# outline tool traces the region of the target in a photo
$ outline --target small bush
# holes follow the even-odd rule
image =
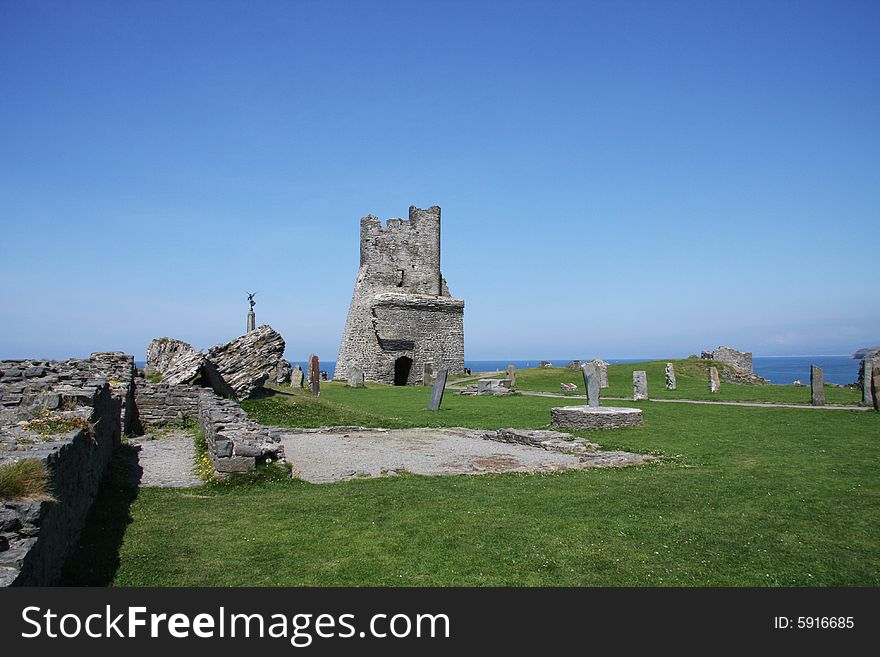
[[[25,459],[19,461],[7,463],[0,465],[0,500],[16,500],[20,499],[39,500],[49,500],[53,499],[49,493],[49,476],[44,461],[36,459]]]

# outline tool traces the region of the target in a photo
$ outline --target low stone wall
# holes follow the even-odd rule
[[[0,504],[0,586],[49,586],[57,583],[66,560],[75,547],[114,450],[119,445],[121,432],[120,415],[122,402],[112,394],[108,383],[102,382],[96,386],[79,388],[62,384],[43,391],[42,398],[58,408],[67,408],[68,417],[88,417],[90,428],[73,430],[65,434],[44,437],[13,420],[27,416],[26,409],[6,407],[0,421],[4,426],[4,438],[0,450],[0,463],[28,459],[43,459],[49,473],[52,501],[5,501]]]
[[[200,388],[191,386],[160,383],[154,384],[139,378],[136,382],[135,400],[141,425],[145,429],[159,426],[177,424],[189,419],[196,420],[199,416],[199,410]]]
[[[570,407],[559,407],[551,409],[551,427],[594,430],[599,429],[613,429],[638,426],[643,425],[644,421],[641,409],[631,408],[611,407],[568,406]]]
[[[285,456],[279,433],[249,419],[246,412],[235,402],[220,397],[208,389],[199,389],[199,425],[204,436],[207,450],[217,473],[222,476],[228,473],[253,471],[258,463],[281,460]]]

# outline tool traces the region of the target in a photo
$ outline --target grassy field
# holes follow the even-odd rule
[[[645,427],[584,435],[606,447],[662,454],[662,462],[651,466],[542,475],[513,474],[447,477],[405,476],[317,485],[286,479],[185,489],[142,489],[135,498],[130,490],[107,488],[65,579],[68,584],[109,583],[128,586],[303,585],[613,585],[829,586],[880,585],[880,414],[866,412],[637,403],[645,412]],[[253,416],[275,424],[310,426],[332,423],[402,426],[544,427],[551,407],[567,400],[523,396],[506,398],[447,396],[439,413],[425,411],[429,390],[371,385],[361,390],[329,383],[317,401],[298,389],[244,404]]]
[[[632,398],[632,374],[634,370],[646,370],[648,378],[649,396],[655,398],[730,401],[745,401],[810,404],[810,388],[771,384],[763,385],[728,383],[722,381],[720,392],[713,394],[708,392],[708,368],[711,363],[695,359],[672,360],[675,366],[678,390],[668,392],[665,388],[665,368],[667,361],[654,361],[643,363],[611,364],[608,371],[609,387],[601,392],[603,396]],[[578,387],[578,394],[585,394],[582,372],[559,367],[539,369],[535,368],[522,370],[517,373],[517,389],[560,393],[560,383],[575,383]],[[857,389],[826,385],[826,401],[830,404],[858,404],[862,396]]]

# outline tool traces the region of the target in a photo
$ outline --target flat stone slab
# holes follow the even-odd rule
[[[560,428],[583,429],[612,429],[644,425],[642,410],[636,408],[614,407],[568,406],[568,407],[551,408],[551,426]]]
[[[487,431],[458,428],[436,429],[421,428],[398,430],[373,429],[304,431],[277,428],[281,433],[286,457],[293,467],[293,475],[311,483],[326,483],[357,478],[392,476],[405,472],[423,475],[448,475],[514,472],[551,472],[606,467],[618,467],[640,464],[653,460],[651,456],[621,452],[594,451],[583,454],[564,453],[540,447],[483,439]]]

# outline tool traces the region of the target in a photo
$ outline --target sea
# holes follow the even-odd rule
[[[849,355],[825,355],[816,356],[754,357],[753,362],[755,374],[775,384],[791,384],[797,380],[809,385],[811,364],[822,368],[825,382],[843,385],[856,382],[861,361],[852,359]],[[508,360],[465,360],[465,367],[477,372],[504,370],[510,363],[518,369],[536,367],[541,360],[546,360],[557,366],[563,366],[573,359],[512,359]],[[604,359],[609,363],[617,364],[622,363],[644,362],[652,360],[663,360],[659,358],[634,358],[632,359]],[[335,369],[335,361],[320,361],[321,370],[327,371],[328,377],[332,379]],[[300,364],[305,370],[305,361],[291,361],[292,365]]]

